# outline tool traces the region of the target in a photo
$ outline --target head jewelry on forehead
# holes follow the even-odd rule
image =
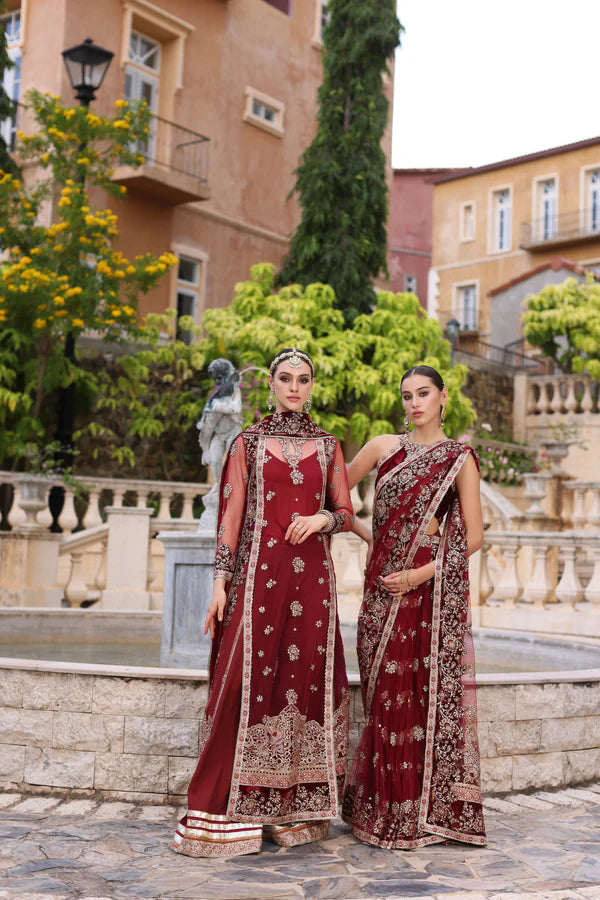
[[[294,368],[298,368],[305,363],[309,365],[309,366],[314,377],[314,366],[312,361],[306,353],[295,348],[289,349],[291,350],[283,351],[272,361],[270,368],[270,373],[273,374],[278,365],[284,361]]]

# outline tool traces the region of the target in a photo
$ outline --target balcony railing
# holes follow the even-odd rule
[[[165,119],[158,115],[153,115],[149,139],[142,145],[138,145],[139,152],[145,156],[147,161],[167,168],[173,171],[196,179],[208,186],[209,162],[209,138],[196,132]]]
[[[134,183],[152,189],[152,185],[175,202],[187,202],[191,200],[204,199],[208,196],[209,158],[210,138],[157,115],[153,115],[148,138],[137,143],[136,150],[145,157],[146,163],[138,169],[123,166],[117,170],[115,181],[126,184]],[[15,116],[4,123],[1,132],[10,150],[14,150],[16,130],[20,130],[27,134],[35,133],[38,128],[31,108],[17,102]]]
[[[556,247],[576,242],[582,242],[600,240],[600,209],[585,209],[568,212],[550,217],[544,217],[521,223],[520,242],[521,248],[529,250],[542,250],[548,247]]]
[[[464,356],[486,361],[505,370],[516,371],[525,371],[531,374],[545,374],[547,367],[546,361],[525,354],[506,347],[493,345],[479,339],[470,336],[460,342],[456,349],[457,359],[462,362]],[[470,360],[464,359],[467,364]]]

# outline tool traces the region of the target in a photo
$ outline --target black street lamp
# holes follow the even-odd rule
[[[454,367],[454,356],[456,343],[460,333],[460,323],[455,318],[451,318],[447,323],[446,328],[446,333],[451,345],[451,367]]]
[[[82,105],[88,106],[95,98],[95,92],[101,86],[114,54],[113,52],[94,44],[91,38],[86,38],[83,42],[62,52],[63,58],[70,82],[76,93],[76,97]]]
[[[95,98],[95,93],[102,83],[114,54],[113,52],[94,44],[91,38],[87,38],[81,43],[62,52],[63,58],[71,84],[81,105],[87,107]],[[74,384],[67,387],[59,389],[56,437],[64,450],[61,455],[65,466],[72,462],[72,444],[75,397]],[[64,352],[65,358],[71,362],[75,362],[75,338],[73,332],[69,331],[66,336]]]

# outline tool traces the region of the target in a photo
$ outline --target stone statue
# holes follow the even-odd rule
[[[201,517],[198,528],[203,531],[213,531],[216,527],[216,512],[218,505],[219,484],[225,456],[234,438],[242,430],[242,400],[240,386],[240,376],[230,361],[222,357],[211,362],[208,368],[208,372],[215,382],[216,389],[205,404],[201,417],[196,426],[199,433],[199,444],[202,450],[202,462],[210,466],[215,483],[208,494],[203,497],[205,509]]]

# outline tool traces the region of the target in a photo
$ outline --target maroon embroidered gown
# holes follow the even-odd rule
[[[408,849],[450,838],[478,845],[486,843],[480,788],[480,762],[477,735],[474,656],[470,620],[467,547],[464,521],[454,481],[472,449],[451,439],[429,447],[418,447],[402,436],[398,446],[380,462],[377,475],[373,515],[374,550],[365,576],[365,592],[358,623],[358,654],[366,721],[344,795],[343,816],[360,840],[385,848]],[[378,576],[423,565],[435,559],[435,578],[395,598],[382,587]],[[434,516],[443,523],[443,533],[426,534]]]
[[[190,856],[228,856],[260,850],[263,824],[268,824],[280,843],[294,844],[324,836],[337,809],[345,774],[348,736],[348,688],[342,644],[337,617],[335,581],[328,533],[312,534],[304,543],[293,545],[283,539],[290,522],[298,515],[312,515],[323,507],[331,512],[331,532],[351,528],[352,510],[342,452],[337,439],[317,427],[305,413],[283,413],[270,416],[240,434],[232,445],[222,477],[215,572],[229,580],[224,619],[215,636],[211,653],[209,695],[201,730],[200,757],[188,791],[188,810],[176,830],[174,849]]]

